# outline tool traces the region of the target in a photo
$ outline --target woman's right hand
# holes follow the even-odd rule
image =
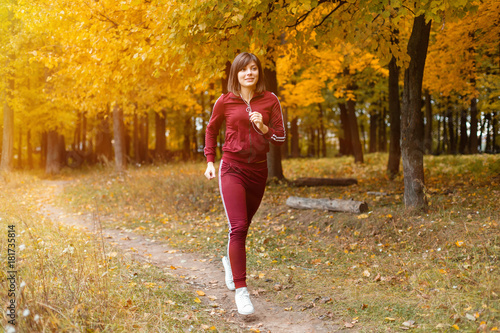
[[[207,164],[207,168],[204,174],[207,179],[210,180],[214,178],[215,178],[216,174],[215,173],[215,168],[213,162],[208,162]]]

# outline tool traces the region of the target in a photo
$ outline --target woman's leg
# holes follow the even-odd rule
[[[222,161],[219,173],[219,180],[221,196],[229,223],[228,257],[230,262],[235,288],[246,287],[246,253],[245,244],[249,226],[247,218],[246,195],[246,190],[243,182],[238,174],[234,174],[227,170],[230,165],[223,165]]]

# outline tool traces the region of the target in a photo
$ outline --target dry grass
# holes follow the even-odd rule
[[[344,188],[295,188],[282,184],[269,186],[262,205],[253,222],[248,241],[250,287],[264,294],[290,311],[308,311],[324,319],[351,322],[361,331],[373,332],[398,330],[406,321],[415,320],[416,329],[421,331],[474,330],[493,330],[500,326],[500,279],[498,274],[500,205],[499,187],[500,157],[486,155],[425,158],[427,195],[431,206],[431,212],[419,216],[406,214],[402,205],[403,187],[402,176],[392,182],[385,176],[386,154],[370,154],[363,165],[354,165],[352,158],[284,160],[285,175],[291,179],[305,176],[356,177],[359,185]],[[106,226],[132,230],[168,242],[177,247],[219,257],[225,252],[227,224],[215,181],[208,182],[203,178],[204,164],[174,165],[129,169],[125,175],[117,176],[109,170],[79,175],[75,184],[68,188],[60,202],[77,210],[91,209],[93,197],[98,197]],[[288,208],[284,203],[289,195],[310,197],[349,198],[367,201],[371,210],[369,214],[357,216],[350,214],[315,211],[299,211]],[[388,193],[383,196],[368,195],[369,191]]]
[[[15,173],[8,176],[8,183],[1,183],[0,202],[1,233],[7,235],[7,225],[15,225],[17,252],[17,287],[16,291],[17,319],[17,332],[187,332],[216,331],[225,332],[233,331],[221,318],[210,316],[208,308],[194,302],[195,295],[169,273],[149,264],[139,263],[107,246],[103,247],[99,234],[86,233],[74,228],[61,226],[42,216],[38,211],[39,198],[45,197],[50,189],[35,176]],[[0,291],[0,298],[5,302],[9,301],[5,278],[6,270],[2,269],[2,287]],[[0,245],[3,253],[7,248],[7,238],[2,235]],[[4,317],[0,322],[5,331],[12,330]]]

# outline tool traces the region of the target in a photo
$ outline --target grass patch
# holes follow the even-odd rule
[[[358,185],[340,188],[323,187],[307,188],[293,188],[285,184],[271,185],[267,188],[263,203],[252,224],[247,245],[250,287],[291,311],[308,311],[326,320],[353,322],[362,331],[382,331],[399,328],[406,321],[413,320],[421,331],[432,331],[494,329],[500,326],[500,282],[498,266],[500,251],[499,156],[489,155],[425,157],[426,191],[432,210],[427,214],[409,215],[404,211],[402,175],[392,182],[386,175],[387,154],[367,154],[365,164],[354,164],[353,158],[295,159],[283,161],[284,173],[290,179],[309,176],[358,178]],[[216,257],[224,255],[227,241],[227,223],[215,180],[209,182],[202,176],[206,165],[200,163],[130,168],[123,176],[106,169],[77,176],[60,199],[60,203],[77,211],[99,209],[107,226],[133,231],[168,242],[175,247]],[[358,215],[309,210],[301,211],[291,209],[284,204],[290,195],[307,197],[352,199],[368,202],[370,214]],[[371,195],[367,192],[382,192],[387,195]]]
[[[8,183],[1,184],[0,199],[0,227],[4,236],[0,237],[0,247],[6,252],[8,226],[14,225],[16,234],[16,305],[17,309],[16,332],[176,332],[199,332],[208,331],[231,332],[236,331],[219,316],[211,314],[209,307],[193,302],[197,295],[168,272],[152,265],[135,261],[129,256],[107,246],[104,250],[99,235],[83,232],[76,228],[60,226],[38,213],[38,205],[52,190],[36,176],[24,174],[13,173],[8,176]],[[6,278],[7,272],[5,268],[0,271],[2,284],[0,298],[6,302],[10,300]],[[13,331],[7,321],[9,317],[3,316],[0,324],[6,332]]]

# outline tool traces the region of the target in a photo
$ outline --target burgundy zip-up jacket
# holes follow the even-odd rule
[[[283,144],[286,136],[285,132],[281,106],[276,95],[267,91],[254,95],[249,104],[252,111],[261,113],[263,117],[263,122],[270,130],[264,135],[256,126],[252,124],[249,118],[248,106],[242,98],[230,92],[226,94],[221,95],[215,103],[211,117],[206,129],[206,132],[204,153],[208,162],[214,162],[216,153],[217,139],[221,125],[225,119],[226,122],[225,142],[222,148],[223,154],[225,158],[247,163],[251,163],[262,162],[266,160],[266,154],[269,150],[269,142],[278,145]]]

